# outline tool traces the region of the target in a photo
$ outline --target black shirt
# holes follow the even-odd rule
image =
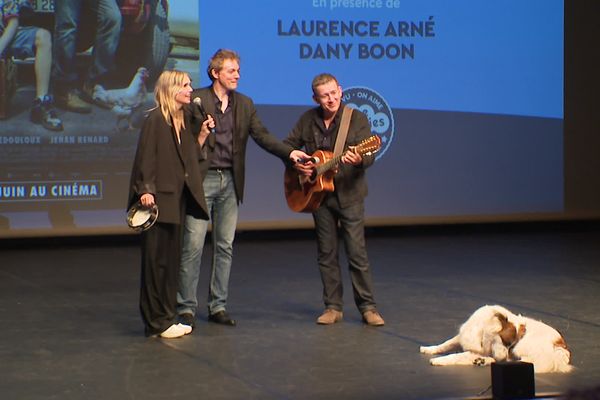
[[[222,169],[231,168],[233,164],[232,162],[233,152],[233,134],[234,126],[233,105],[234,97],[231,93],[229,96],[227,108],[223,113],[221,110],[222,103],[216,95],[214,95],[216,115],[215,116],[215,148],[213,156],[210,163],[210,168],[216,169],[217,168]]]
[[[329,151],[333,151],[335,143],[333,141],[333,136],[336,131],[343,107],[340,107],[334,118],[327,129],[324,124],[323,113],[322,109],[319,108],[314,121],[318,128],[314,133],[315,137],[316,144],[318,149]]]

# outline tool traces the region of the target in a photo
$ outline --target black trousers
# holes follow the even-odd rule
[[[364,204],[361,202],[346,208],[341,208],[334,193],[328,195],[317,211],[313,215],[317,237],[318,251],[318,261],[323,287],[323,299],[326,307],[342,311],[343,307],[343,295],[342,274],[339,262],[339,245],[338,226],[344,243],[348,262],[355,303],[361,313],[376,308],[372,287],[372,278],[367,253],[364,232]]]
[[[149,336],[163,332],[176,322],[177,316],[176,312],[179,268],[180,268],[182,225],[158,223],[142,233],[142,257],[140,303],[140,309],[145,328],[145,334]]]

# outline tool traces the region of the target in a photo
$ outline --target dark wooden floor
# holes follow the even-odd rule
[[[204,307],[193,335],[175,340],[144,338],[137,306],[139,279],[139,250],[135,238],[99,238],[80,241],[56,239],[3,243],[0,255],[0,399],[439,399],[476,397],[492,384],[488,367],[430,367],[427,357],[418,352],[419,345],[437,343],[451,336],[470,313],[483,304],[502,304],[513,311],[545,321],[563,332],[572,351],[576,371],[570,374],[537,374],[536,393],[550,396],[600,384],[600,230],[597,224],[543,224],[422,228],[368,229],[368,244],[379,308],[387,323],[382,329],[364,326],[352,301],[347,275],[345,320],[327,328],[314,323],[322,308],[320,280],[315,262],[315,246],[310,233],[239,233],[231,281],[229,310],[239,323],[234,329],[207,323]],[[206,294],[207,272],[204,267],[200,287],[201,301]],[[489,389],[480,396],[492,397]]]

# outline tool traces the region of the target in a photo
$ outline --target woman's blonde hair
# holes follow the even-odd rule
[[[183,110],[180,103],[175,100],[176,95],[183,89],[185,80],[189,78],[188,74],[182,71],[174,70],[165,70],[160,75],[156,83],[154,91],[154,95],[157,108],[160,108],[161,112],[164,117],[167,124],[174,127],[178,136],[181,129],[185,129],[184,116]]]

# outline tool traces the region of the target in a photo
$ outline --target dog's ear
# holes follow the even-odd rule
[[[503,343],[507,347],[511,347],[517,340],[518,336],[517,330],[513,323],[509,322],[506,316],[499,313],[495,313],[495,316],[501,324],[501,329],[498,333]]]
[[[517,335],[517,339],[520,340],[523,338],[526,332],[526,328],[525,325],[521,324],[520,323]]]

